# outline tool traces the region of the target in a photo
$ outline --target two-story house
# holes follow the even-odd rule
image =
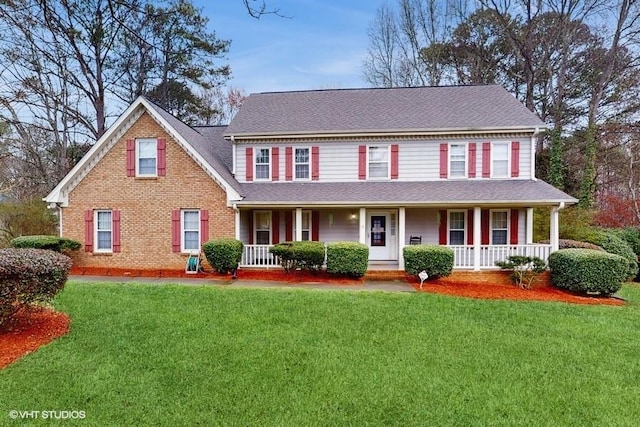
[[[535,139],[546,125],[499,85],[477,86],[327,90],[251,94],[228,127],[189,127],[144,98],[137,99],[79,163],[44,200],[59,208],[62,235],[84,241],[84,251],[76,257],[76,265],[130,268],[182,268],[186,255],[199,249],[201,243],[215,237],[235,237],[246,243],[242,266],[273,267],[277,263],[267,250],[274,243],[293,240],[358,241],[370,247],[370,264],[390,269],[403,269],[402,247],[412,243],[449,245],[455,252],[455,268],[475,269],[494,268],[495,262],[515,253],[545,257],[558,246],[558,211],[576,200],[535,177]],[[551,211],[549,245],[533,243],[533,208],[544,207]]]

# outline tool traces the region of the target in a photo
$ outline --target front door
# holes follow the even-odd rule
[[[392,260],[397,258],[392,252],[394,246],[395,232],[395,224],[392,223],[395,221],[395,215],[392,215],[388,212],[371,212],[367,214],[367,237],[369,249],[369,260]]]

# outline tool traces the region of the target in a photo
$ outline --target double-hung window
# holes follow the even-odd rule
[[[157,145],[157,139],[138,139],[136,142],[136,168],[137,176],[157,176],[157,167],[158,163],[157,152],[158,154]]]
[[[368,177],[371,179],[389,179],[389,146],[370,146],[368,149]]]
[[[508,241],[508,231],[509,224],[508,215],[508,211],[491,211],[491,244],[496,245],[506,245]]]
[[[255,163],[255,174],[256,180],[270,180],[270,148],[256,148]]]
[[[462,178],[466,177],[466,144],[451,144],[449,148],[449,178]]]
[[[271,211],[254,211],[254,223],[255,243],[261,245],[267,245],[271,244]]]
[[[509,176],[509,154],[510,154],[508,142],[501,142],[497,143],[492,143],[492,150],[491,155],[492,165],[491,176],[497,178],[503,178]]]
[[[449,211],[449,245],[465,245],[465,235],[466,211]]]
[[[95,240],[96,244],[95,249],[96,252],[112,252],[113,246],[112,212],[109,210],[95,210]]]
[[[183,210],[181,213],[181,225],[182,247],[181,249],[183,252],[196,251],[200,250],[200,223],[200,210]]]
[[[310,176],[310,152],[309,148],[295,148],[295,180],[308,180]]]

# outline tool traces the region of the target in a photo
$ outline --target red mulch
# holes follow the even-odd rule
[[[19,358],[36,350],[40,347],[67,333],[69,329],[70,319],[66,314],[44,309],[33,309],[19,312],[14,320],[0,328],[0,370]]]

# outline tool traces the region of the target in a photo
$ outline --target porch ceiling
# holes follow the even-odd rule
[[[467,180],[463,181],[433,181],[411,182],[394,181],[374,182],[347,182],[331,183],[309,182],[250,183],[242,184],[241,193],[244,198],[236,203],[240,205],[296,206],[305,205],[350,206],[381,205],[400,206],[449,206],[453,205],[478,206],[500,205],[519,206],[548,206],[577,203],[577,200],[543,181],[537,180]]]

